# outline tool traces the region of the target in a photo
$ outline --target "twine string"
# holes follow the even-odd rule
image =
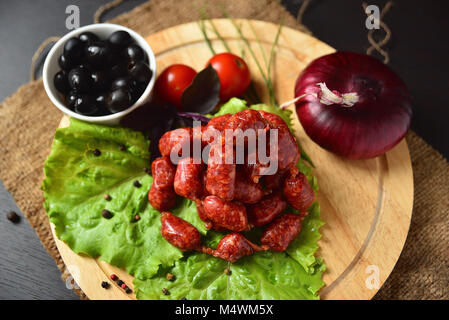
[[[36,63],[41,54],[49,44],[57,41],[61,38],[59,37],[49,37],[43,41],[33,55],[31,62],[30,73],[30,81],[34,81],[36,80],[35,75],[35,71]]]
[[[296,18],[297,22],[299,25],[299,29],[307,34],[312,35],[312,32],[302,23],[302,19],[307,8],[311,1],[312,0],[304,0],[301,5]]]
[[[124,0],[114,0],[110,2],[100,6],[96,11],[93,19],[94,23],[101,23],[101,18],[104,13],[120,5]]]
[[[384,64],[388,64],[390,60],[388,52],[381,47],[385,46],[391,38],[392,33],[390,29],[387,24],[382,19],[389,10],[393,4],[393,2],[389,0],[383,8],[380,13],[380,18],[379,23],[380,27],[384,30],[385,34],[384,38],[380,41],[376,42],[373,37],[374,31],[377,29],[372,29],[368,32],[367,36],[370,46],[366,51],[366,55],[372,55],[373,51],[376,51],[384,57]],[[364,2],[362,6],[366,14],[366,10],[367,4]]]

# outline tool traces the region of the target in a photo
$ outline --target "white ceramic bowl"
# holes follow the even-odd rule
[[[150,98],[155,81],[156,75],[156,60],[153,52],[151,48],[144,38],[134,31],[120,25],[101,23],[89,25],[73,30],[57,41],[48,54],[45,61],[43,69],[43,80],[45,89],[48,96],[55,106],[67,115],[84,121],[112,125],[118,124],[121,118],[140,106]],[[131,106],[123,111],[105,116],[87,116],[76,113],[67,107],[62,96],[54,86],[53,79],[55,75],[60,69],[58,62],[58,58],[63,52],[63,48],[66,41],[70,38],[75,37],[84,32],[89,31],[94,33],[101,39],[106,39],[109,35],[118,30],[123,30],[128,32],[134,40],[144,51],[148,57],[149,67],[152,72],[152,77],[141,97]]]

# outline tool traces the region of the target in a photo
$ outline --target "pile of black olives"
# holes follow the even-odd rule
[[[115,31],[106,40],[102,40],[92,32],[85,32],[76,37],[71,38],[65,43],[63,53],[59,58],[58,62],[61,69],[54,77],[55,88],[65,97],[67,107],[79,114],[90,116],[100,116],[123,111],[135,103],[142,94],[152,77],[152,72],[148,65],[148,59],[142,48],[134,42],[129,33],[125,31]]]

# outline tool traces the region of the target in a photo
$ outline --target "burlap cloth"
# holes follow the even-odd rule
[[[375,299],[448,299],[449,259],[449,165],[441,155],[411,131],[407,136],[413,166],[415,190],[414,201],[414,210],[409,235],[401,256],[392,274],[376,296]],[[43,176],[43,163],[48,154],[54,134],[62,115],[51,103],[45,93],[42,81],[38,80],[22,86],[17,92],[0,104],[0,177],[12,195],[61,271],[63,279],[67,279],[68,273],[57,249],[50,229],[49,222],[42,205],[43,198],[40,187]],[[141,34],[146,35],[179,24],[199,19],[198,7],[202,1],[180,0],[152,0],[110,21],[132,28]],[[298,29],[297,21],[275,0],[228,0],[223,2],[232,17],[263,20],[278,23],[283,16],[285,25]],[[208,2],[209,17],[223,17],[222,12],[214,0]],[[86,298],[81,290],[75,290],[80,297]]]

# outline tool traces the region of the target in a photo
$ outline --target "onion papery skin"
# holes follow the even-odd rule
[[[337,52],[316,59],[309,64],[298,77],[295,87],[295,97],[304,96],[296,102],[296,108],[299,119],[307,135],[315,142],[322,147],[341,156],[359,159],[373,158],[386,152],[396,145],[405,135],[410,125],[412,113],[410,95],[403,81],[388,67],[376,59],[363,54],[347,52]],[[357,92],[359,100],[351,107],[346,107],[338,104],[326,105],[321,103],[319,97],[320,88],[317,83],[324,82],[330,90],[335,90],[341,93]]]

